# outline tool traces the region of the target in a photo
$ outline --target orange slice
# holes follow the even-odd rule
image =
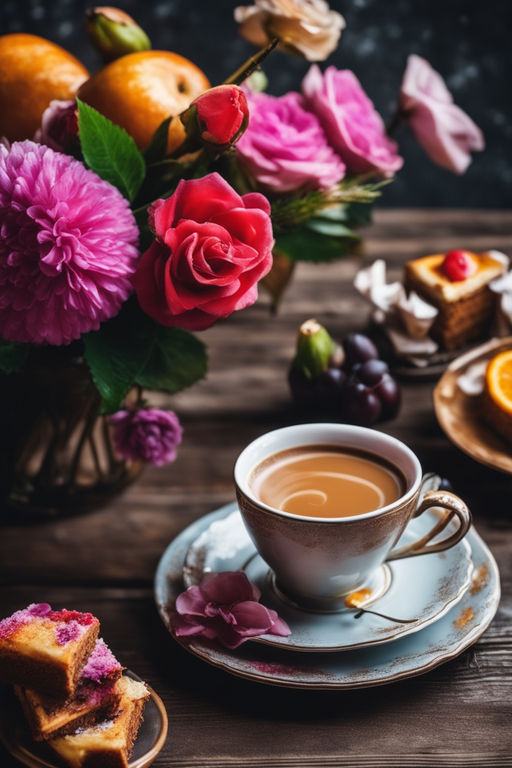
[[[512,416],[512,350],[506,350],[496,355],[490,362],[487,368],[485,378],[485,384],[487,392],[497,406],[508,415]]]

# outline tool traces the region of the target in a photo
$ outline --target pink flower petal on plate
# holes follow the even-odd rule
[[[249,581],[246,575],[243,571],[234,571],[211,574],[207,574],[203,579],[200,585],[200,588],[206,600],[220,604],[226,605],[247,600],[259,600],[260,594],[259,590]]]
[[[180,615],[187,614],[201,616],[205,616],[205,610],[207,603],[201,591],[200,587],[196,586],[192,586],[178,596],[176,600],[176,609]]]

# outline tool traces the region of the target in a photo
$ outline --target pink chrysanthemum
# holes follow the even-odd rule
[[[116,315],[132,290],[130,279],[136,268],[138,230],[127,201],[118,190],[71,157],[30,141],[13,143],[10,149],[0,145],[0,336],[9,341],[59,345],[68,343],[85,333],[98,328],[101,322]]]

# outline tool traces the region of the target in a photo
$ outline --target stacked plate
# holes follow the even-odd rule
[[[382,566],[380,582],[386,585],[385,592],[364,606],[388,617],[348,609],[337,613],[313,613],[286,602],[274,590],[268,567],[256,551],[245,529],[236,504],[230,504],[196,521],[171,542],[160,561],[155,578],[155,597],[160,614],[171,635],[176,597],[186,588],[199,583],[204,573],[242,570],[261,591],[261,603],[277,611],[292,629],[289,637],[265,635],[252,639],[233,651],[202,638],[176,638],[189,652],[232,674],[268,684],[304,689],[353,689],[378,685],[421,674],[455,657],[479,638],[496,614],[500,596],[499,575],[495,561],[487,547],[474,529],[456,546],[444,552],[400,560]],[[402,538],[404,544],[430,531],[433,511],[411,522]]]

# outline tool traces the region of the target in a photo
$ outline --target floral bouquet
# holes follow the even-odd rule
[[[126,480],[126,462],[148,461],[158,466],[174,459],[182,431],[176,414],[149,406],[144,390],[179,391],[206,375],[206,350],[194,333],[254,303],[263,278],[276,302],[297,260],[331,260],[352,251],[359,239],[353,228],[368,220],[371,204],[404,163],[378,114],[352,71],[311,66],[298,91],[276,97],[263,93],[260,65],[276,45],[313,62],[324,60],[335,48],[346,22],[322,0],[256,0],[254,5],[234,10],[242,35],[262,48],[221,85],[211,88],[203,72],[176,53],[152,51],[146,35],[129,16],[113,8],[97,8],[87,13],[91,40],[109,63],[92,76],[71,55],[49,42],[30,35],[6,35],[0,38],[0,135],[5,135],[0,150],[0,365],[10,407],[2,447],[2,494],[21,502],[56,484],[63,499],[76,498],[86,449],[93,469],[83,482],[88,487]],[[393,125],[406,120],[432,159],[456,172],[464,172],[472,151],[484,147],[480,131],[454,103],[440,76],[414,55],[409,60]],[[96,441],[99,414],[103,441]]]

